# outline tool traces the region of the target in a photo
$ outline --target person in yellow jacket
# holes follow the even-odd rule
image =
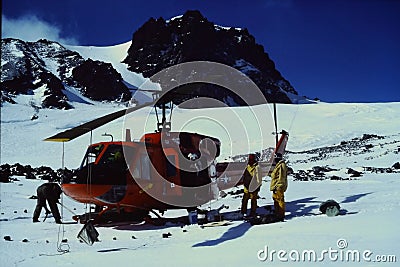
[[[251,200],[251,206],[250,217],[256,216],[257,203],[258,193],[260,189],[262,182],[262,177],[260,169],[255,154],[250,154],[248,160],[248,164],[244,172],[243,176],[244,190],[244,194],[242,200],[241,212],[243,216],[247,216],[247,207],[249,199]]]
[[[288,185],[287,178],[287,167],[285,162],[282,158],[282,154],[278,153],[275,156],[276,165],[274,169],[271,174],[271,180],[270,189],[273,193],[272,197],[274,201],[274,211],[275,219],[279,221],[283,221],[285,216],[285,205],[284,194],[287,189]]]

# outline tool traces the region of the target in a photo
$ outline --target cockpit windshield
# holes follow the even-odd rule
[[[123,163],[125,162],[124,158],[124,154],[123,149],[121,145],[111,144],[109,145],[108,145],[107,149],[100,160],[99,164],[110,164]]]
[[[100,145],[94,145],[89,147],[81,164],[81,169],[86,167],[87,165],[95,162],[101,153],[104,148],[104,145],[102,144],[98,144]]]

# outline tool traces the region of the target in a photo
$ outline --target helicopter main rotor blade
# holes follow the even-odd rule
[[[150,106],[156,103],[155,101],[151,102],[148,102],[144,104],[114,112],[88,122],[73,128],[57,134],[48,138],[44,139],[44,141],[63,142],[67,142],[72,140],[103,125],[108,123],[127,114],[145,107]]]

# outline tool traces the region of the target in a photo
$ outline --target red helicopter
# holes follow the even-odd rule
[[[189,211],[216,198],[216,192],[236,186],[241,185],[241,177],[248,162],[216,163],[216,159],[220,154],[221,142],[217,138],[196,133],[171,131],[171,123],[166,117],[167,101],[159,100],[118,111],[49,137],[44,141],[67,142],[92,130],[127,114],[148,106],[161,109],[162,115],[161,121],[157,120],[157,130],[152,133],[146,133],[137,141],[131,140],[130,130],[126,128],[126,137],[124,141],[114,141],[91,144],[88,148],[81,164],[72,176],[63,179],[61,187],[64,193],[78,202],[96,205],[96,218],[100,218],[106,213],[113,210],[125,217],[140,219],[148,217],[150,211],[160,217],[155,211],[164,212],[168,209],[185,209]],[[282,130],[279,141],[276,133],[276,146],[273,153],[284,152],[288,138],[288,133]],[[270,161],[260,163],[266,173],[271,167],[273,156]],[[84,223],[86,217],[82,216],[72,217]]]

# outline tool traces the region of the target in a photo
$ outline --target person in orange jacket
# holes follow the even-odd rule
[[[247,216],[247,209],[248,201],[251,200],[251,206],[250,217],[256,216],[257,203],[258,193],[262,184],[262,177],[260,167],[257,162],[255,154],[250,154],[248,160],[248,164],[243,175],[244,190],[244,194],[242,200],[241,212],[243,216]]]
[[[276,221],[283,221],[285,216],[285,205],[284,194],[287,189],[288,185],[287,178],[287,167],[285,162],[282,157],[282,154],[276,153],[274,160],[275,160],[276,165],[274,169],[271,174],[271,178],[270,191],[273,191],[272,197],[274,201],[274,213]]]

